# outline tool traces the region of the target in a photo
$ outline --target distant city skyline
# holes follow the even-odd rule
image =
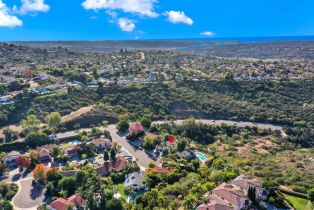
[[[20,41],[69,40],[134,40],[167,39],[212,38],[216,39],[223,38],[252,37],[277,37],[314,36],[314,2],[310,0],[293,1],[289,0],[284,1],[260,0],[254,2],[249,0],[235,1],[230,0],[218,1],[201,0],[197,1],[183,0],[94,0],[68,0],[64,1],[44,0],[0,0],[0,41]]]

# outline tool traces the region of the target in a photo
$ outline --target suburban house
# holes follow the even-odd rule
[[[17,151],[12,151],[8,153],[4,161],[5,161],[5,163],[10,167],[12,167],[16,166],[16,160],[20,155],[21,157],[21,153]]]
[[[75,194],[73,195],[67,199],[62,198],[58,198],[54,201],[47,205],[47,209],[50,210],[67,210],[69,206],[72,206],[74,210],[75,209],[77,210],[84,209],[84,201],[82,197],[78,195]]]
[[[98,152],[105,150],[103,149],[107,149],[107,150],[111,148],[112,144],[112,143],[109,139],[103,138],[97,138],[99,139],[92,140],[90,143],[95,145],[95,149],[97,153]]]
[[[267,190],[264,189],[258,179],[252,179],[248,176],[243,175],[239,175],[239,176],[230,182],[231,183],[241,187],[243,189],[247,192],[250,186],[254,186],[256,190],[256,195],[257,199],[266,200],[267,200],[268,196],[268,194]]]
[[[226,200],[225,200],[214,194],[211,194],[207,196],[204,203],[197,207],[199,208],[196,209],[201,210],[235,210],[235,208]]]
[[[181,152],[178,152],[177,155],[178,157],[183,158],[189,161],[195,158],[196,157],[195,152],[190,149],[186,150],[185,150]]]
[[[144,172],[142,171],[138,171],[140,172],[134,172],[127,175],[126,176],[125,185],[124,190],[126,191],[130,189],[132,189],[136,191],[140,190],[144,190],[145,189],[144,180]]]
[[[205,202],[197,207],[198,210],[238,210],[247,209],[251,202],[248,197],[248,190],[250,186],[254,186],[256,190],[256,199],[266,200],[268,195],[267,191],[261,187],[260,182],[256,179],[252,179],[247,176],[241,175],[228,183],[223,183],[214,189],[213,189],[211,194],[205,195]]]
[[[102,176],[106,176],[110,173],[114,171],[115,172],[121,171],[122,170],[126,167],[127,163],[126,159],[124,157],[118,156],[115,161],[107,161],[102,165],[97,167],[96,165],[95,170],[97,173],[98,174]]]
[[[45,148],[39,148],[37,149],[38,153],[38,160],[41,162],[45,162],[50,160],[51,158],[51,153],[49,149]]]
[[[64,155],[66,155],[70,158],[75,157],[77,154],[76,145],[73,145],[63,148]]]
[[[212,190],[212,194],[214,194],[227,201],[236,209],[245,209],[249,206],[250,202],[248,198],[247,199],[246,191],[238,186],[233,184],[227,183],[223,183],[219,185],[219,186]]]

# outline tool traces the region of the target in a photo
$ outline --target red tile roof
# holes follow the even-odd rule
[[[84,201],[82,197],[79,195],[73,194],[75,195],[73,195],[68,198],[68,202],[69,202],[76,206],[82,206]]]
[[[211,193],[215,194],[231,203],[234,205],[238,206],[242,206],[245,202],[247,200],[245,191],[238,186],[233,184],[223,183],[211,191],[213,192]]]
[[[65,199],[63,198],[59,198],[49,204],[49,206],[57,210],[67,210],[67,207],[72,204],[70,203]]]
[[[67,200],[63,198],[59,198],[49,204],[49,206],[57,210],[67,210],[67,207],[71,205],[78,206],[83,206],[84,201],[82,197],[78,195],[75,194],[73,195],[67,199]]]
[[[225,200],[222,199],[216,195],[208,195],[205,203],[200,205],[197,209],[200,210],[234,210],[235,208],[229,203]]]
[[[126,167],[126,161],[124,157],[118,156],[116,159],[116,161],[106,162],[101,166],[97,168],[95,168],[96,172],[100,175],[101,175],[112,172],[113,171],[120,171]]]

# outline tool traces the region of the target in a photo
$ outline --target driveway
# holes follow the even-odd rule
[[[19,189],[17,193],[13,199],[12,200],[12,204],[14,207],[14,209],[24,210],[35,209],[45,200],[45,188],[44,186],[40,184],[35,184],[33,187],[32,182],[33,178],[29,178],[21,181],[17,183],[19,187]]]
[[[157,162],[154,160],[143,150],[138,149],[130,144],[126,139],[125,137],[120,136],[117,132],[116,126],[114,125],[108,125],[106,128],[110,133],[113,140],[114,141],[121,145],[124,150],[131,156],[135,157],[140,167],[145,168],[147,168],[149,163],[152,162]]]
[[[21,180],[28,179],[26,178],[31,178],[33,175],[33,173],[31,172],[27,173],[14,173],[14,174],[12,173],[11,175],[0,177],[0,181],[7,182],[17,182]]]

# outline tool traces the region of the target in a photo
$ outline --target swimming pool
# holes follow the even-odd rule
[[[69,142],[71,143],[69,144],[76,145],[82,143],[78,140],[73,140]]]
[[[207,159],[202,153],[198,152],[196,152],[196,156],[202,161],[203,161],[203,162],[207,160]]]

